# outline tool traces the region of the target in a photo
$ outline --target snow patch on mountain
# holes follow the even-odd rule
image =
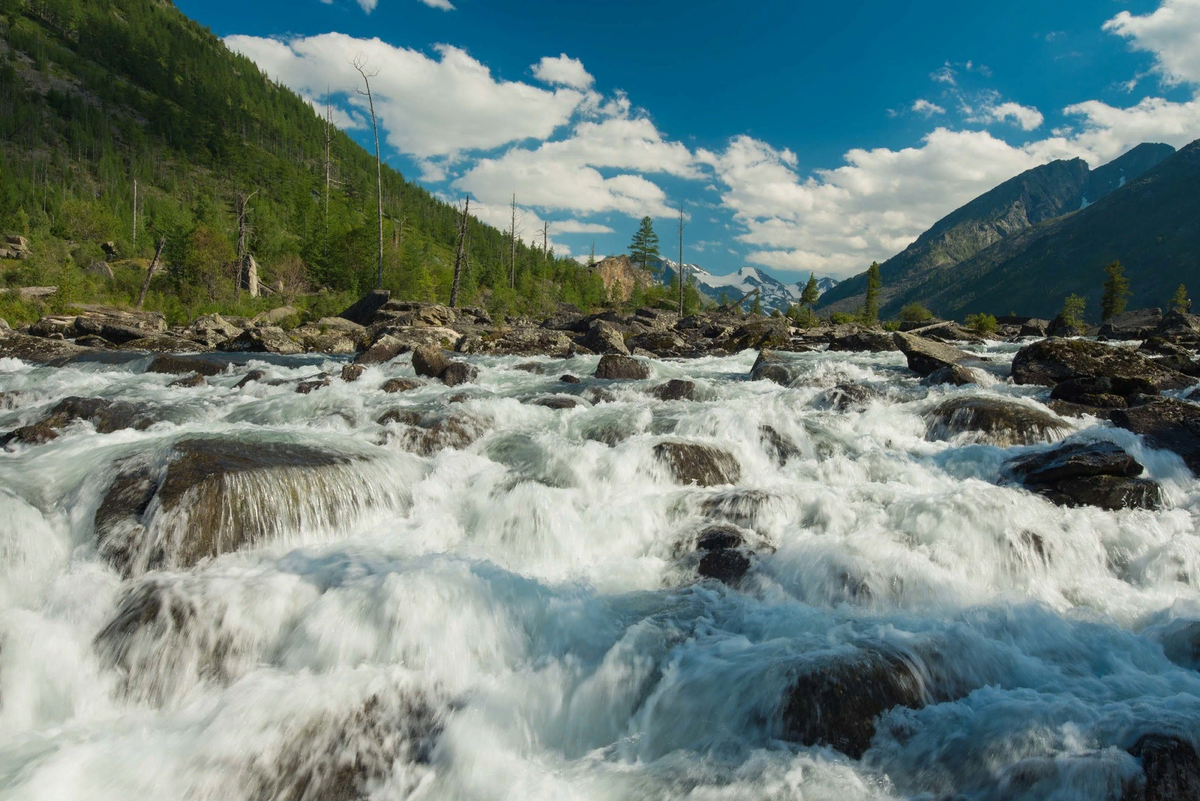
[[[799,303],[806,281],[785,284],[760,268],[747,266],[727,275],[714,275],[696,264],[684,263],[684,277],[694,282],[701,294],[715,301],[732,303],[754,290],[760,290],[761,304],[764,309],[786,311],[790,305]],[[658,264],[663,283],[670,283],[676,274],[677,263],[669,259],[661,259]],[[818,289],[822,294],[839,283],[833,278],[821,278],[818,282]],[[746,305],[753,303],[751,298]]]

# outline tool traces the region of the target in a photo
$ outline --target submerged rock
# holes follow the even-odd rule
[[[963,386],[971,384],[983,384],[982,371],[962,365],[953,365],[940,368],[925,376],[919,383],[923,386],[935,386],[944,385]]]
[[[677,482],[684,484],[696,484],[704,487],[725,484],[735,484],[740,478],[741,472],[740,465],[732,454],[712,446],[678,442],[664,442],[655,446],[654,453],[657,458],[664,462]]]
[[[800,456],[801,452],[796,443],[773,427],[763,423],[759,428],[759,438],[765,452],[782,468],[790,459]]]
[[[1059,438],[1071,430],[1070,424],[1053,414],[1022,404],[997,398],[968,397],[946,400],[926,414],[927,424],[926,440],[946,440],[961,434],[972,433],[978,440],[991,444],[1004,446],[1033,444]]]
[[[380,387],[383,392],[391,394],[411,391],[420,388],[422,383],[414,379],[400,377],[388,380]]]
[[[157,421],[157,417],[150,413],[146,407],[125,401],[116,401],[98,398],[67,397],[57,404],[41,419],[40,424],[58,431],[72,423],[81,421],[91,423],[99,434],[106,434],[125,429],[144,430]]]
[[[0,436],[0,448],[8,449],[10,445],[17,443],[31,445],[41,445],[58,438],[58,433],[55,429],[44,423],[36,423],[32,425],[20,427]]]
[[[916,664],[906,655],[881,647],[856,649],[853,653],[832,655],[805,661],[796,668],[796,674],[782,706],[782,736],[806,746],[827,745],[854,759],[860,759],[875,735],[875,721],[879,716],[897,706],[919,709],[931,700]]]
[[[346,514],[373,501],[367,494],[347,495],[342,489],[355,478],[349,475],[332,475],[358,459],[305,445],[287,443],[201,438],[175,442],[165,467],[157,469],[144,463],[131,462],[124,467],[110,486],[94,518],[100,554],[126,576],[159,568],[176,569],[189,567],[202,560],[263,542],[306,525],[328,525],[343,520]]]
[[[859,384],[840,384],[819,393],[810,403],[815,408],[844,412],[864,409],[872,402],[881,397],[880,392],[872,387]]]
[[[205,376],[213,376],[223,373],[228,363],[209,358],[193,358],[171,355],[161,354],[154,357],[146,371],[150,373],[185,375],[191,373],[195,373]]]

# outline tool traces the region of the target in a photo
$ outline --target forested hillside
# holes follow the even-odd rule
[[[234,270],[238,196],[247,196],[248,250],[256,256],[266,285],[282,284],[286,296],[321,290],[329,305],[376,285],[377,249],[375,158],[340,130],[328,129],[332,182],[326,195],[326,124],[306,101],[265,77],[250,60],[231,52],[211,32],[182,15],[167,0],[0,0],[0,232],[30,239],[29,259],[0,261],[5,285],[55,284],[62,288],[57,299],[132,301],[158,238],[165,237],[168,272],[155,283],[147,305],[164,309],[176,317],[246,301],[235,294]],[[460,212],[385,166],[382,192],[385,215],[383,285],[406,298],[446,301],[449,297]],[[561,300],[588,306],[605,300],[601,280],[572,261],[517,244],[515,286],[510,288],[509,235],[471,219],[462,302],[486,304],[494,311],[539,311]],[[100,244],[115,242],[114,278],[89,274],[85,269],[104,257]],[[134,201],[137,184],[136,242]]]

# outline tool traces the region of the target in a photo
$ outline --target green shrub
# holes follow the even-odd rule
[[[845,324],[857,322],[860,320],[859,316],[850,313],[842,312],[833,312],[830,316],[830,322],[836,325],[841,324]]]
[[[898,320],[905,322],[922,322],[933,319],[933,313],[920,304],[915,302],[905,305],[900,311]]]
[[[967,317],[965,321],[965,326],[978,334],[983,335],[993,334],[998,330],[999,326],[996,318],[992,315],[984,313],[977,313]]]

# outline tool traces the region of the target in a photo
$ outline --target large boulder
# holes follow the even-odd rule
[[[437,378],[442,374],[451,362],[440,349],[430,345],[421,345],[414,349],[412,355],[412,362],[414,370],[418,376]]]
[[[177,356],[176,355],[160,354],[153,359],[145,372],[179,375],[194,373],[205,376],[213,376],[224,372],[228,363],[213,358]]]
[[[659,329],[653,329],[634,336],[627,343],[630,348],[641,349],[659,356],[674,356],[690,351],[691,347],[678,334],[671,330]]]
[[[284,355],[291,355],[303,353],[304,349],[287,335],[282,329],[275,326],[265,325],[259,327],[247,329],[235,337],[225,341],[219,345],[219,350],[229,352],[273,353]]]
[[[213,350],[207,346],[194,340],[169,334],[163,335],[151,335],[123,343],[120,348],[126,351],[160,353],[164,354],[173,353],[204,352]],[[86,344],[94,346],[98,346],[105,341],[93,335],[78,338],[77,344]]]
[[[940,368],[922,378],[920,382],[921,386],[940,386],[944,385],[963,386],[972,384],[981,385],[985,383],[985,373],[978,368],[969,367],[962,365],[955,365]]]
[[[1016,384],[1035,384],[1053,387],[1067,379],[1104,377],[1127,379],[1142,379],[1158,390],[1183,388],[1195,382],[1189,377],[1160,365],[1127,347],[1115,347],[1092,341],[1057,338],[1050,338],[1022,347],[1013,359],[1012,376]]]
[[[602,379],[629,380],[639,380],[649,378],[651,374],[650,365],[643,361],[627,356],[611,354],[602,356],[594,373],[594,377]]]
[[[373,326],[369,333],[372,337],[370,346],[355,358],[355,364],[375,364],[387,362],[422,345],[453,349],[463,336],[452,329],[436,327],[403,327]]]
[[[741,471],[740,466],[736,458],[726,451],[711,446],[692,443],[674,442],[664,442],[655,446],[654,455],[665,464],[676,481],[682,484],[695,484],[703,487],[735,483],[740,479]]]
[[[392,326],[450,328],[458,321],[458,316],[454,309],[440,304],[416,302],[390,301],[381,308],[375,316],[376,324],[385,323]]]
[[[786,317],[753,320],[736,327],[728,336],[716,343],[718,347],[732,353],[748,349],[784,349],[791,343],[791,331]]]
[[[926,438],[930,440],[947,440],[962,434],[969,434],[971,439],[989,444],[1004,446],[1033,444],[1060,438],[1071,431],[1071,425],[1057,416],[1029,405],[997,398],[972,396],[951,399],[943,402],[926,414],[927,424]]]
[[[343,469],[359,460],[310,446],[288,443],[199,438],[176,442],[164,467],[131,460],[123,467],[110,486],[94,517],[99,553],[127,577],[155,569],[185,569],[206,558],[258,544],[308,525],[329,525],[343,521],[346,515],[372,504],[370,493],[343,493],[340,488],[349,477],[331,480],[328,472]]]
[[[789,386],[797,379],[799,372],[796,367],[777,354],[768,350],[762,350],[751,369],[749,376],[751,380],[768,380],[784,386]]]
[[[603,355],[608,354],[629,355],[629,349],[625,342],[623,334],[610,323],[602,320],[597,320],[591,324],[580,344],[595,353]]]
[[[1115,340],[1142,340],[1154,334],[1162,322],[1163,316],[1161,308],[1150,308],[1130,311],[1110,318],[1101,324],[1098,335],[1102,337]]]
[[[1200,798],[1200,757],[1191,742],[1180,737],[1158,734],[1145,734],[1129,750],[1130,754],[1140,761],[1145,779],[1145,785],[1136,801],[1181,801]]]
[[[871,647],[806,660],[795,668],[796,673],[782,707],[782,737],[807,746],[828,746],[858,760],[870,746],[878,717],[897,706],[919,709],[932,700],[917,664],[907,655],[882,647]]]
[[[832,351],[853,352],[886,352],[898,350],[892,335],[885,332],[866,329],[852,332],[841,336],[831,335],[828,349]]]
[[[210,348],[215,347],[221,343],[235,337],[241,332],[240,328],[234,325],[218,314],[209,314],[198,318],[183,329],[183,336]]]
[[[1194,474],[1200,475],[1200,405],[1167,398],[1154,398],[1143,404],[1124,409],[1114,410],[1110,419],[1118,426],[1143,436],[1151,446],[1177,452]]]
[[[130,311],[102,306],[80,306],[80,312],[75,321],[75,329],[78,336],[95,335],[115,344],[121,344],[153,335],[164,334],[168,330],[164,315],[157,312]]]
[[[467,337],[459,349],[461,352],[486,355],[518,355],[522,356],[543,355],[558,357],[565,357],[574,353],[574,343],[565,332],[530,326],[522,326],[508,330],[477,337]]]
[[[949,345],[931,340],[914,334],[895,332],[893,338],[896,348],[903,352],[907,359],[909,368],[922,376],[929,376],[937,371],[948,367],[977,365],[984,360],[979,357]]]
[[[106,434],[126,429],[144,430],[159,420],[147,407],[126,401],[97,398],[69,397],[60,401],[45,414],[36,424],[57,432],[74,422],[90,422],[99,434]]]
[[[1123,408],[1138,400],[1143,395],[1157,395],[1157,390],[1151,382],[1144,378],[1104,377],[1073,378],[1062,381],[1055,385],[1051,393],[1051,399],[1078,405],[1100,408]]]
[[[290,320],[297,320],[300,315],[300,311],[289,305],[285,305],[264,311],[254,317],[251,321],[254,326],[278,326]]]
[[[1175,309],[1166,314],[1155,332],[1157,336],[1179,344],[1185,344],[1195,348],[1200,344],[1200,316],[1182,312]]]
[[[875,387],[859,384],[838,384],[819,393],[810,403],[814,408],[842,412],[865,409],[870,403],[880,398],[881,394]]]
[[[1021,456],[1007,463],[1006,468],[1009,474],[1029,488],[1057,504],[1065,506],[1095,506],[1113,511],[1126,508],[1158,508],[1162,503],[1161,489],[1155,482],[1137,478],[1143,471],[1143,466],[1117,445],[1107,442],[1065,444],[1046,452]]]
[[[339,315],[342,318],[362,326],[370,325],[374,320],[378,312],[390,301],[390,290],[378,289],[369,292]]]
[[[696,387],[693,382],[681,379],[672,379],[667,382],[652,388],[650,394],[662,401],[685,400],[690,400],[694,399]]]

